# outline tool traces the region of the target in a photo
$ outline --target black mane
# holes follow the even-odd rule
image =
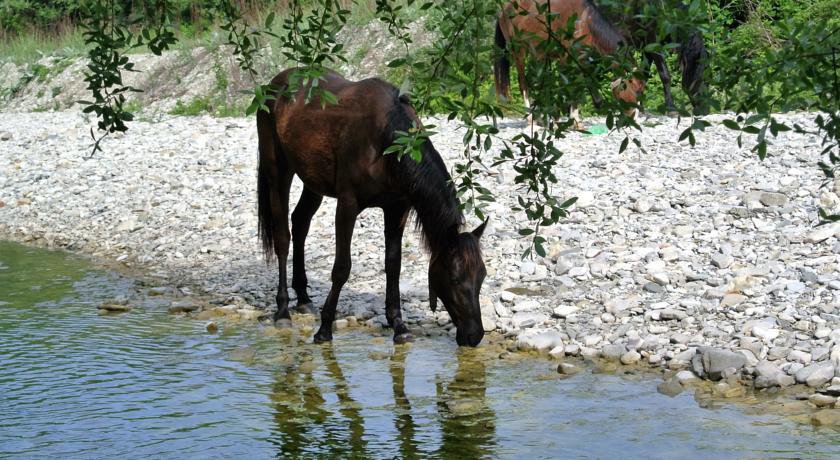
[[[460,228],[464,220],[451,178],[442,159],[430,141],[426,140],[422,147],[422,159],[418,163],[406,155],[397,160],[397,154],[389,154],[386,158],[404,189],[417,216],[416,223],[421,230],[424,243],[433,256],[439,255],[446,249],[456,244]],[[398,91],[394,87],[394,103],[387,116],[386,135],[382,145],[383,150],[392,144],[395,137],[395,131],[407,131],[414,126],[415,119],[407,109],[408,99],[398,95]]]
[[[594,4],[592,0],[582,0],[584,7],[590,13],[591,21],[589,25],[590,35],[597,46],[601,51],[608,54],[613,52],[625,44],[624,37],[616,27],[610,22],[606,18],[599,8]]]

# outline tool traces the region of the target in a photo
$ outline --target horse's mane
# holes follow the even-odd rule
[[[417,162],[407,156],[397,160],[396,154],[388,154],[386,158],[399,181],[406,187],[412,207],[416,215],[416,225],[420,229],[424,243],[433,256],[440,254],[443,250],[456,244],[460,227],[464,222],[464,217],[460,209],[451,178],[442,159],[430,141],[426,140],[422,147],[422,160]],[[387,124],[383,141],[383,150],[392,144],[395,137],[395,131],[407,131],[414,126],[415,118],[407,110],[408,99],[399,96],[397,88],[390,87],[394,90],[394,103],[387,116]]]
[[[589,26],[590,34],[597,48],[604,53],[612,53],[617,49],[624,44],[625,40],[621,33],[612,23],[607,20],[605,16],[595,4],[592,0],[581,0],[584,9],[589,12],[591,19]]]

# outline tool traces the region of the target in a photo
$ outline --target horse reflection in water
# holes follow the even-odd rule
[[[327,452],[331,455],[345,457],[362,458],[367,449],[364,434],[364,423],[359,406],[350,396],[347,382],[331,347],[321,347],[321,354],[328,373],[334,385],[334,391],[340,407],[339,412],[346,422],[325,408],[326,400],[312,374],[315,368],[314,361],[305,355],[280,373],[273,387],[273,398],[275,405],[275,421],[282,438],[271,440],[278,445],[278,458],[295,458]]]
[[[458,352],[458,367],[453,379],[447,385],[440,380],[436,381],[437,404],[443,437],[439,452],[442,458],[491,458],[495,450],[495,415],[486,402],[486,366],[484,360],[475,349],[465,349]]]
[[[474,350],[459,350],[457,369],[452,379],[435,378],[435,401],[430,404],[428,398],[418,397],[413,405],[406,392],[406,369],[407,347],[397,346],[388,362],[394,405],[384,402],[374,408],[365,408],[352,398],[347,380],[330,346],[320,349],[323,362],[316,365],[311,356],[300,353],[296,362],[281,370],[273,387],[276,431],[273,441],[278,449],[277,458],[333,458],[395,458],[410,459],[430,457],[441,458],[490,458],[495,450],[495,415],[485,402],[486,384],[485,364]],[[375,412],[380,409],[391,410],[395,439],[388,439],[390,428],[378,426],[373,418],[365,419],[363,411]],[[317,368],[325,369],[331,389],[324,393],[324,384],[319,385],[312,373]],[[371,381],[380,380],[380,376],[367,374],[363,378]],[[334,414],[329,401],[337,402],[338,411]],[[440,431],[436,434],[435,421]],[[430,411],[437,414],[430,417]]]

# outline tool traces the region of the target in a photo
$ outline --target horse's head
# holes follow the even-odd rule
[[[477,346],[483,338],[484,332],[481,317],[479,294],[486,272],[480,249],[479,241],[487,223],[487,221],[471,232],[460,233],[449,249],[442,254],[433,255],[429,270],[429,282],[430,304],[432,311],[436,309],[438,298],[442,301],[457,329],[456,340],[459,346]]]
[[[633,77],[625,80],[619,79],[612,82],[611,87],[614,98],[618,100],[634,106],[637,104],[644,90],[645,82],[646,81]],[[625,113],[628,117],[634,117],[637,111],[635,107],[626,110]]]

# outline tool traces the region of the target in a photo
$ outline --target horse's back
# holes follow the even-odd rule
[[[311,190],[323,195],[336,196],[349,189],[376,192],[386,179],[381,152],[388,123],[387,117],[398,96],[398,91],[391,85],[378,79],[368,79],[356,82],[348,80],[334,72],[328,71],[318,85],[336,97],[337,103],[324,105],[316,98],[307,104],[301,88],[293,98],[278,97],[273,107],[276,129],[287,164]],[[271,83],[280,88],[286,88],[293,68],[280,73]]]
[[[556,31],[565,27],[571,17],[576,17],[574,39],[582,39],[583,44],[591,46],[593,41],[589,38],[590,4],[585,0],[511,0],[504,5],[499,17],[499,21],[503,32],[508,40],[515,35],[517,31],[534,36],[541,40],[546,40],[549,36],[545,22],[545,13],[551,13],[551,30]],[[541,55],[535,43],[531,43],[531,52],[537,55]],[[548,9],[541,13],[540,8],[547,3],[549,3]]]

